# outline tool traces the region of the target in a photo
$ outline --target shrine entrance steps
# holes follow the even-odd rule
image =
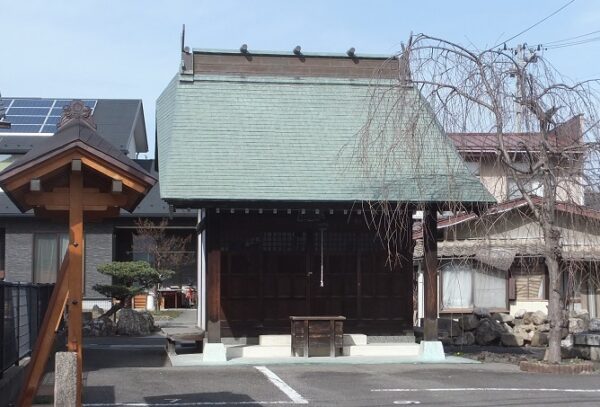
[[[420,348],[419,344],[414,343],[414,337],[410,336],[402,337],[369,337],[363,334],[344,334],[343,343],[343,353],[338,357],[349,356],[392,357],[418,357]],[[249,344],[233,344],[227,345],[227,359],[244,358],[286,358],[291,356],[291,335],[261,335],[258,339],[258,344],[253,345]]]

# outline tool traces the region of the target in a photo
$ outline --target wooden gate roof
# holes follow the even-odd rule
[[[43,142],[37,144],[27,153],[0,172],[0,185],[14,204],[23,212],[35,207],[27,196],[30,191],[30,181],[34,179],[47,180],[54,179],[50,184],[55,187],[60,187],[60,181],[55,181],[70,167],[72,160],[81,160],[84,169],[91,174],[87,187],[98,187],[98,179],[104,179],[101,188],[106,189],[110,187],[106,180],[122,181],[123,188],[122,195],[127,198],[120,198],[118,206],[129,211],[133,210],[149,190],[157,181],[154,177],[97,133],[90,119],[76,115],[72,117],[66,117],[54,136],[49,137]]]

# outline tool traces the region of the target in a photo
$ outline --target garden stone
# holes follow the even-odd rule
[[[92,319],[95,319],[100,317],[105,313],[104,309],[100,308],[98,305],[94,305],[91,311],[92,313]]]
[[[549,323],[546,323],[535,327],[536,330],[542,332],[548,332],[550,331],[550,327]]]
[[[520,309],[514,313],[514,318],[517,319],[522,319],[527,312],[525,309]]]
[[[535,332],[531,340],[531,346],[536,346],[536,347],[549,345],[548,344],[548,334],[543,332]]]
[[[541,325],[548,321],[547,316],[548,315],[541,311],[535,311],[531,317],[531,321],[536,325]]]
[[[463,330],[464,331],[470,331],[476,329],[479,323],[479,320],[476,315],[472,314],[467,314],[469,315],[464,315],[460,317],[458,321],[459,325]]]
[[[482,307],[478,307],[473,310],[473,314],[480,318],[489,318],[491,315],[490,311],[486,308]]]
[[[533,314],[533,312],[525,312],[523,315],[522,319],[522,323],[525,325],[529,325],[533,324],[532,318]]]
[[[586,325],[584,320],[579,318],[569,318],[568,323],[568,330],[570,334],[575,334],[583,332],[586,330]]]
[[[520,334],[508,333],[503,333],[501,336],[501,341],[504,346],[517,347],[523,346],[525,337]]]
[[[475,332],[475,339],[477,344],[481,345],[485,345],[489,344],[498,340],[505,331],[504,327],[497,321],[492,319],[487,318],[481,320]]]
[[[460,336],[458,336],[454,338],[454,345],[465,346],[469,346],[474,344],[475,342],[475,337],[473,333],[471,332],[465,332]]]
[[[572,334],[568,334],[567,337],[561,340],[561,347],[566,348],[570,348],[572,347],[574,343]]]
[[[495,313],[492,317],[500,322],[509,324],[513,324],[515,319],[512,315],[503,313]]]
[[[83,336],[92,336],[97,337],[110,336],[115,334],[115,329],[114,322],[108,317],[99,317],[88,322],[83,325]]]
[[[118,320],[117,325],[117,333],[121,335],[140,336],[148,335],[154,330],[154,321],[152,315],[146,311],[142,312],[138,312],[130,308],[120,309],[117,315]]]
[[[590,319],[588,330],[592,332],[600,332],[600,318],[594,318]]]

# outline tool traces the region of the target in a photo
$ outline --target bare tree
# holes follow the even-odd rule
[[[191,259],[191,254],[187,249],[191,240],[191,235],[183,237],[167,233],[168,220],[164,219],[157,223],[149,219],[140,219],[135,220],[137,241],[137,245],[136,249],[148,254],[148,259],[146,259],[159,274],[160,283],[154,286],[154,297],[156,300],[156,310],[160,311],[160,296],[159,285],[163,283],[174,275],[179,267],[189,263]]]
[[[422,161],[436,158],[425,150],[432,147],[423,144],[422,137],[414,136],[438,124],[447,132],[490,134],[496,162],[514,182],[514,186],[525,201],[531,214],[542,230],[541,251],[549,275],[549,293],[548,314],[550,323],[549,346],[546,357],[551,364],[561,362],[561,335],[566,323],[565,295],[562,280],[565,273],[575,274],[577,268],[576,263],[563,259],[563,237],[557,223],[557,205],[566,203],[576,206],[583,205],[583,190],[598,191],[599,179],[598,101],[595,81],[573,82],[560,75],[546,59],[537,52],[520,49],[518,54],[507,48],[476,50],[442,39],[420,34],[410,38],[397,57],[400,75],[397,81],[378,80],[373,89],[367,122],[360,133],[356,153],[367,179],[382,183],[381,190],[388,190],[389,177],[400,154],[409,154],[416,163],[413,176],[421,184],[429,181]],[[383,194],[381,199],[371,203],[374,215],[370,220],[385,241],[394,242],[397,230],[406,228],[406,217],[390,196]],[[415,92],[421,95],[439,123],[423,123],[422,115],[416,114]],[[460,185],[455,168],[447,168],[448,197]],[[446,206],[458,214],[466,210],[460,206],[460,196],[455,195]],[[393,245],[387,245],[393,258],[395,252]]]

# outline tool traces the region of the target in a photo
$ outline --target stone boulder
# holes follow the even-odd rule
[[[531,339],[531,346],[535,346],[538,347],[543,346],[547,346],[548,344],[548,334],[544,332],[541,332],[537,331],[537,333],[536,331]]]
[[[83,324],[83,336],[93,336],[97,337],[110,336],[116,334],[116,328],[113,320],[108,317],[100,317],[91,320]]]
[[[572,334],[568,334],[567,337],[561,340],[561,347],[564,348],[570,348],[573,346],[574,342],[574,338]]]
[[[514,318],[517,319],[522,319],[527,312],[525,309],[520,309],[514,313]]]
[[[147,311],[139,312],[129,308],[125,308],[120,310],[117,314],[117,333],[121,335],[136,336],[142,336],[149,335],[154,329],[154,320],[151,314]]]
[[[549,332],[550,330],[550,324],[548,323],[546,323],[538,326],[534,326],[535,328],[535,330],[542,332]]]
[[[453,339],[453,343],[454,345],[463,346],[469,346],[474,344],[475,342],[475,337],[473,333],[471,332],[465,332],[460,336],[458,336]]]
[[[570,334],[575,334],[583,332],[587,330],[588,326],[588,325],[584,319],[578,318],[569,318],[568,321],[568,330]]]
[[[531,322],[535,325],[541,325],[547,322],[548,322],[547,314],[541,311],[535,311],[531,316]]]
[[[91,311],[92,313],[92,319],[96,319],[100,317],[105,313],[104,309],[100,308],[98,305],[94,305]]]
[[[492,318],[502,323],[505,323],[513,326],[515,318],[512,315],[504,313],[497,313],[493,314]]]
[[[501,334],[501,341],[504,346],[515,347],[519,347],[524,345],[525,337],[521,334],[508,333],[505,333]]]
[[[592,318],[591,320],[590,318],[588,330],[592,332],[600,332],[600,318]]]
[[[448,318],[438,318],[438,330],[440,333],[445,332],[450,337],[454,337],[462,335],[462,330],[458,322],[452,319]]]
[[[472,314],[462,315],[458,320],[458,323],[460,327],[461,327],[463,331],[470,331],[476,329],[479,323],[479,319],[476,315]]]
[[[480,318],[490,318],[491,316],[489,309],[482,307],[478,307],[473,310],[473,314]]]
[[[475,340],[478,345],[487,345],[498,341],[503,333],[506,333],[504,326],[499,322],[493,319],[486,318],[481,320],[475,332]]]

